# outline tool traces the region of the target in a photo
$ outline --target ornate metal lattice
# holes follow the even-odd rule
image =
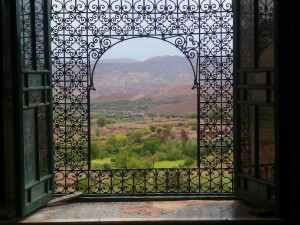
[[[240,39],[240,43],[239,47],[241,56],[241,67],[251,67],[255,66],[255,60],[258,60],[261,55],[267,47],[274,43],[274,0],[261,0],[257,1],[258,7],[254,7],[253,1],[249,0],[241,0],[240,24],[241,34]]]
[[[258,52],[260,56],[268,46],[269,47],[274,41],[275,34],[274,33],[275,29],[274,28],[274,0],[260,0],[258,3],[259,7],[258,8],[258,29],[259,37],[258,44],[259,42]]]
[[[124,194],[124,186],[141,184],[141,191],[130,191],[126,193],[169,193],[170,188],[168,175],[172,174],[175,180],[173,193],[233,193],[233,163],[232,78],[233,54],[232,45],[233,37],[232,28],[233,24],[232,5],[230,0],[205,0],[201,1],[189,0],[52,0],[52,43],[53,77],[54,128],[56,193],[71,193],[79,189],[86,193],[103,194]],[[93,86],[93,68],[90,64],[90,60],[99,60],[106,51],[115,45],[128,39],[141,38],[156,38],[170,43],[180,50],[190,62],[194,73],[193,87],[197,89],[198,97],[197,103],[198,107],[198,169],[168,169],[122,170],[100,171],[90,170],[89,142],[90,134],[89,94]],[[156,183],[152,189],[147,187],[156,181],[164,183],[167,187],[159,189]],[[135,186],[132,190],[138,190],[139,186]],[[103,184],[103,180],[110,181]]]
[[[241,169],[244,174],[274,182],[275,176],[275,133],[274,104],[275,100],[274,95],[274,49],[275,25],[274,14],[275,0],[257,0],[255,3],[250,0],[244,0],[240,3],[241,8],[240,17],[240,44],[239,48],[240,54],[240,67],[237,74],[238,80],[239,97],[237,103],[239,106],[239,127],[241,158]],[[265,118],[263,112],[266,114]],[[258,136],[262,134],[265,136]]]

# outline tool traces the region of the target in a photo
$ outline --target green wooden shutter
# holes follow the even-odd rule
[[[50,0],[19,0],[16,6],[19,47],[19,57],[21,64],[18,76],[20,111],[20,122],[19,126],[20,132],[20,147],[18,169],[20,176],[17,188],[18,194],[18,206],[17,215],[23,216],[38,208],[53,198],[53,170],[52,131],[52,115],[51,70],[49,21],[50,17]]]
[[[235,132],[236,162],[236,192],[239,197],[260,206],[277,211],[276,174],[277,169],[276,148],[276,78],[276,72],[274,68],[276,44],[275,43],[275,32],[276,0],[235,0],[235,7],[235,77]]]

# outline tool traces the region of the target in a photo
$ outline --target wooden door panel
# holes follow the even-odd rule
[[[43,205],[53,198],[53,167],[52,134],[52,110],[51,77],[50,38],[49,24],[50,18],[50,0],[19,0],[17,3],[17,15],[19,39],[19,46],[20,68],[18,76],[21,81],[18,88],[19,92],[19,101],[21,104],[19,116],[20,115],[21,143],[18,155],[19,159],[18,168],[20,168],[19,173],[20,185],[17,187],[19,194],[17,215],[24,216]]]

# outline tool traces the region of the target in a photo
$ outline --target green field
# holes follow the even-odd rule
[[[148,114],[147,110],[155,106],[179,102],[181,100],[159,101],[129,101],[120,101],[91,104],[91,169],[141,168],[182,168],[195,167],[197,159],[197,136],[196,132],[197,128],[196,114]],[[221,152],[228,152],[233,139],[224,140],[215,144],[213,138],[206,137],[200,144],[205,146],[200,146],[200,154],[208,162],[214,161],[219,162]],[[216,120],[215,111],[212,110],[207,113],[205,119],[215,121]],[[226,157],[232,160],[232,154]],[[228,118],[231,115],[227,114]]]
[[[112,158],[107,157],[106,158],[100,159],[95,159],[91,161],[91,165],[92,169],[99,169],[104,168],[104,165],[107,164],[112,164],[111,159]]]
[[[154,168],[168,168],[181,167],[179,166],[184,165],[185,160],[177,160],[175,161],[161,161],[154,163]]]

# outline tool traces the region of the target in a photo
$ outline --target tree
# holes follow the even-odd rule
[[[181,132],[180,138],[183,143],[186,143],[189,139],[189,138],[185,130],[182,129]]]
[[[127,165],[128,167],[126,168],[146,168],[146,165],[141,161],[135,158],[130,158]]]
[[[196,159],[197,155],[197,144],[196,140],[189,140],[184,144],[182,149],[184,154],[192,158]]]
[[[162,136],[161,139],[162,137],[162,141],[164,141],[164,142],[169,139],[173,139],[176,137],[170,133],[172,132],[168,130],[164,130],[161,136]]]
[[[115,147],[125,147],[128,143],[128,137],[127,139],[126,135],[122,134],[118,134],[114,135],[107,139],[106,144],[109,144]]]
[[[157,151],[159,150],[161,143],[161,142],[160,138],[156,137],[150,137],[149,139],[145,140],[144,145],[144,152],[145,152],[149,151],[152,155]]]
[[[166,160],[174,161],[182,158],[182,142],[179,140],[173,140],[169,138],[165,141],[165,143],[161,146],[161,150],[166,153]]]
[[[131,152],[134,154],[139,155],[137,156],[142,156],[144,152],[144,150],[142,146],[140,145],[135,144],[130,147],[131,148]]]
[[[106,154],[109,155],[110,155],[114,153],[115,147],[112,145],[108,143],[106,143],[103,148],[104,152],[108,153]]]
[[[126,147],[124,146],[128,145],[128,139],[126,135],[122,134],[117,134],[116,137],[116,143],[118,147]]]
[[[114,166],[117,168],[145,168],[145,165],[139,160],[133,157],[132,156],[131,149],[128,145],[128,147],[122,148],[120,152],[116,158],[115,163],[114,161]]]
[[[141,139],[143,136],[143,131],[141,130],[133,130],[135,131],[128,132],[127,135],[129,142],[129,143],[133,144],[137,143],[141,143]]]
[[[102,117],[99,117],[97,120],[97,125],[101,127],[105,126],[106,124],[106,119]]]
[[[100,149],[98,144],[94,142],[92,142],[91,145],[91,159],[96,159],[100,158]]]
[[[98,117],[97,121],[97,125],[101,127],[105,127],[103,126],[114,123],[114,120],[104,117]]]
[[[114,163],[115,167],[118,168],[128,168],[129,164],[128,166],[130,158],[129,153],[127,148],[125,148],[121,150],[116,158],[115,162]]]

